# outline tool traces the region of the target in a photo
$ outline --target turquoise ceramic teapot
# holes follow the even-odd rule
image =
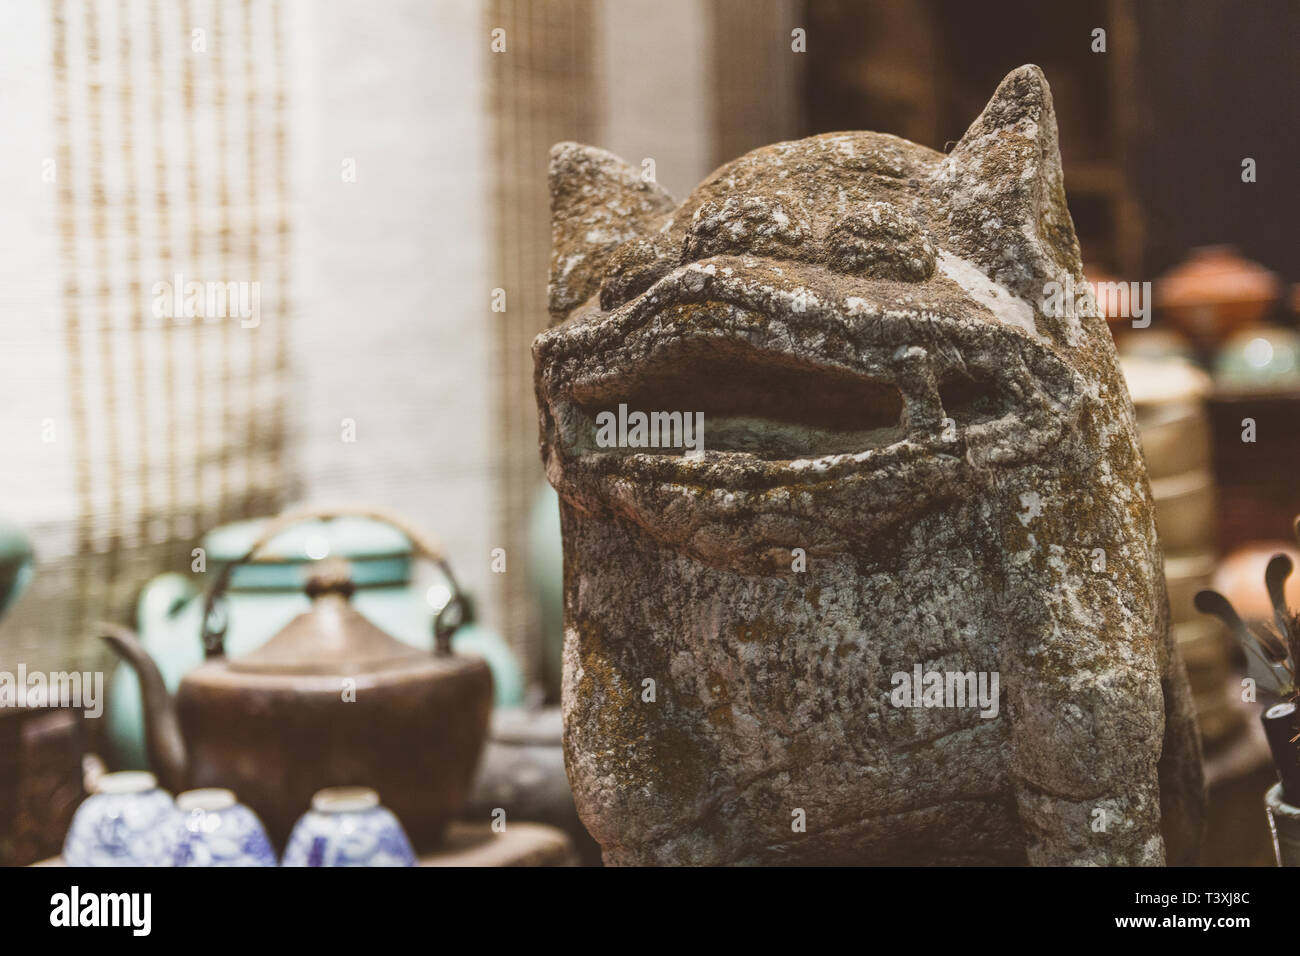
[[[23,590],[30,579],[33,559],[33,552],[31,544],[27,537],[15,526],[0,523],[0,615],[2,615],[9,605]]]
[[[293,513],[301,519],[271,541],[257,559],[235,567],[225,592],[226,651],[235,658],[259,647],[311,604],[302,588],[306,573],[315,562],[331,557],[348,561],[355,590],[350,603],[380,629],[415,647],[430,647],[433,618],[453,594],[440,572],[422,588],[412,582],[413,548],[399,518],[381,510],[358,506],[310,508]],[[191,574],[166,573],[149,582],[137,603],[137,630],[142,645],[154,659],[169,690],[175,691],[183,675],[203,662],[203,595],[207,581],[229,563],[245,556],[269,518],[224,525],[210,532],[192,554]],[[147,767],[142,700],[135,672],[129,667],[116,668],[106,709],[113,762],[120,767]],[[501,637],[469,618],[452,636],[455,651],[482,655],[492,671],[497,705],[514,707],[523,701],[523,676],[514,655]]]
[[[1233,335],[1217,353],[1214,365],[1214,380],[1219,389],[1230,392],[1293,392],[1300,388],[1300,333],[1284,328],[1269,326],[1256,326]]]

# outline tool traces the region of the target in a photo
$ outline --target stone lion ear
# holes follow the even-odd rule
[[[1056,122],[1050,90],[1040,67],[1026,64],[1007,75],[980,116],[973,123],[940,168],[938,200],[949,216],[951,246],[960,256],[980,266],[986,275],[1034,303],[1042,300],[1044,282],[1067,275],[1081,276],[1080,253],[1065,196]]]
[[[653,230],[675,206],[674,199],[655,182],[645,180],[637,170],[608,151],[564,141],[551,148],[549,178],[552,231],[549,302],[553,325],[598,290],[606,262],[620,244]]]

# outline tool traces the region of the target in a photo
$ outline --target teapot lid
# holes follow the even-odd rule
[[[308,575],[305,591],[312,600],[311,608],[297,616],[261,647],[243,656],[226,662],[229,670],[244,673],[312,675],[355,675],[405,667],[428,660],[429,655],[388,635],[353,607],[349,600],[354,588],[348,563],[338,559],[326,559]]]

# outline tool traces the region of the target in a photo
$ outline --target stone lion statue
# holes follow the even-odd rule
[[[1039,68],[1027,65],[1011,73],[948,155],[886,134],[851,131],[768,145],[721,167],[679,204],[609,152],[565,142],[552,149],[552,324],[534,343],[543,462],[561,500],[565,561],[564,719],[567,768],[580,815],[610,864],[1162,864],[1194,861],[1203,813],[1199,741],[1184,671],[1172,639],[1153,508],[1132,408],[1105,322],[1087,304],[1052,305],[1050,287],[1087,289],[1065,194],[1051,94]]]

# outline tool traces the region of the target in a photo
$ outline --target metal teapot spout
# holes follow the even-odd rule
[[[188,776],[187,755],[174,700],[167,690],[163,677],[155,662],[131,630],[111,623],[99,622],[100,636],[137,672],[144,708],[144,725],[148,757],[152,768],[165,788],[176,794],[186,789]]]

